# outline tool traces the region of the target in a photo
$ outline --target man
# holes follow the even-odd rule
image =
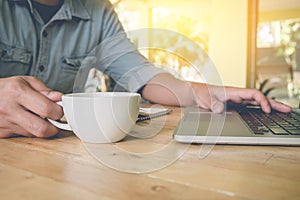
[[[258,91],[253,89],[246,89],[212,86],[199,83],[186,82],[178,80],[169,74],[152,66],[148,61],[137,52],[123,33],[124,32],[111,5],[104,0],[0,0],[0,85],[0,137],[9,137],[15,135],[49,137],[57,134],[59,130],[39,116],[46,117],[52,119],[59,119],[63,116],[62,108],[54,103],[60,100],[63,93],[69,93],[75,90],[74,84],[76,75],[86,56],[100,44],[117,35],[121,37],[118,42],[108,42],[109,49],[100,53],[114,55],[110,52],[118,51],[121,44],[130,50],[126,54],[118,55],[118,60],[106,55],[109,61],[98,65],[97,68],[109,75],[120,85],[127,90],[141,93],[144,98],[152,102],[167,105],[182,106],[196,104],[203,108],[210,109],[215,112],[222,112],[224,108],[224,102],[229,101],[237,103],[250,103],[256,105],[260,105],[265,112],[269,112],[274,109],[284,112],[289,112],[291,108],[273,100],[269,100]]]

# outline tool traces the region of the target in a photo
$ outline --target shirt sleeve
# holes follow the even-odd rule
[[[134,44],[129,40],[111,4],[107,3],[104,15],[103,14],[104,20],[102,38],[98,46],[94,50],[95,55],[96,53],[97,64],[96,66],[103,72],[113,78],[119,88],[122,88],[128,91],[136,92],[140,90],[147,82],[155,76],[162,73],[168,73],[163,70],[156,67],[151,63],[142,55],[138,51]]]

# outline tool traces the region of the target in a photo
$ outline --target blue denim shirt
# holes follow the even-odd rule
[[[130,91],[137,91],[157,74],[165,72],[155,67],[151,64],[137,51],[132,43],[127,38],[111,4],[105,0],[65,0],[62,6],[49,22],[45,24],[39,14],[32,6],[30,0],[0,0],[0,78],[21,75],[27,75],[34,76],[40,79],[49,87],[55,90],[67,93],[81,90],[87,75],[87,69],[94,67],[109,75],[124,89]]]

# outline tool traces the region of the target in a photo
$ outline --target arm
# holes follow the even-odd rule
[[[0,96],[1,94],[0,103],[0,137],[8,137],[16,135],[46,137],[54,136],[59,130],[39,116],[41,116],[53,119],[58,119],[62,117],[63,113],[61,107],[54,102],[61,99],[61,93],[52,91],[41,82],[34,77],[22,76],[6,78],[0,78]]]
[[[271,108],[283,112],[290,112],[291,108],[279,102],[266,98],[262,93],[257,90],[253,89],[246,89],[231,87],[226,87],[209,85],[201,83],[182,81],[175,78],[171,75],[167,74],[159,74],[150,80],[145,87],[142,92],[143,97],[148,100],[152,102],[161,104],[165,105],[180,106],[184,106],[197,105],[205,109],[209,109],[215,112],[220,112],[224,111],[224,102],[230,101],[235,103],[259,105],[261,106],[263,111],[267,113],[271,112]]]

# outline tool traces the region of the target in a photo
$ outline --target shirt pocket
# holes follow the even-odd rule
[[[62,71],[63,72],[58,75],[60,77],[59,80],[60,83],[58,84],[56,89],[65,93],[75,92],[82,91],[87,77],[87,74],[90,68],[85,66],[83,66],[84,60],[86,59],[86,55],[82,55],[84,56],[79,56],[63,57],[61,61],[61,65]]]
[[[29,73],[32,61],[32,52],[29,51],[24,48],[5,44],[0,42],[0,77],[6,77],[20,75],[29,75]]]
[[[83,59],[84,59],[83,55],[82,57],[66,57],[62,59],[62,68],[65,72],[66,69],[66,71],[77,72],[81,65]]]

